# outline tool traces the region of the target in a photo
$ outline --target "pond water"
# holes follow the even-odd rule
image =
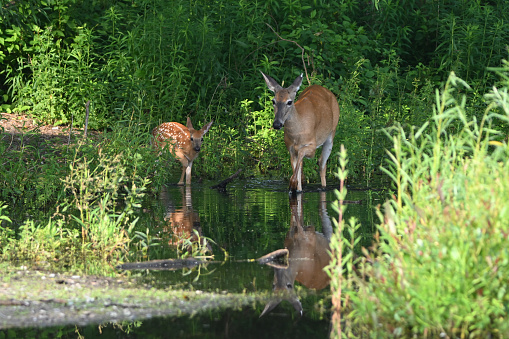
[[[210,240],[210,247],[214,254],[214,260],[199,269],[167,270],[142,269],[132,272],[143,282],[158,288],[172,287],[183,289],[219,292],[263,292],[272,291],[273,285],[278,289],[291,289],[285,298],[269,302],[269,306],[262,304],[238,310],[211,311],[192,317],[142,319],[134,324],[121,326],[112,324],[101,327],[101,337],[171,337],[194,338],[238,337],[255,338],[265,337],[320,338],[328,337],[330,313],[330,291],[327,277],[320,271],[329,258],[324,254],[333,226],[332,219],[337,217],[330,204],[336,199],[333,186],[323,192],[318,186],[308,185],[298,199],[290,199],[286,182],[276,181],[238,180],[229,184],[226,193],[210,188],[214,182],[195,183],[190,187],[169,186],[144,209],[143,217],[137,226],[142,233],[148,228],[151,235],[159,238],[160,245],[149,248],[147,260],[176,258],[175,244],[179,241],[173,234],[190,235],[195,230]],[[362,225],[361,229],[362,243],[370,244],[375,215],[372,207],[383,202],[383,191],[357,190],[348,188],[346,219],[356,217]],[[285,248],[289,250],[288,261],[267,260],[266,264],[257,263],[256,259]],[[87,338],[99,335],[97,324],[79,328],[79,332]],[[59,327],[60,333],[75,334],[76,326]]]

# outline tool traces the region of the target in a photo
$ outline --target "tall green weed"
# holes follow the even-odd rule
[[[358,267],[359,275],[349,275],[346,281],[355,283],[356,289],[345,290],[342,297],[349,301],[349,307],[343,315],[349,325],[348,333],[361,337],[365,335],[402,337],[417,336],[429,337],[446,336],[468,337],[507,336],[509,332],[507,317],[509,296],[505,287],[509,269],[507,200],[509,196],[509,151],[506,136],[490,128],[495,119],[509,120],[507,87],[494,90],[486,97],[491,103],[481,120],[468,116],[466,96],[457,93],[470,87],[452,73],[442,92],[437,91],[433,119],[419,128],[408,130],[398,125],[388,133],[393,142],[393,149],[389,153],[390,160],[385,170],[394,183],[394,195],[379,212],[380,223],[372,252],[367,252]],[[341,241],[337,236],[334,242]]]
[[[61,165],[66,161],[65,146],[57,150],[52,148],[49,144],[36,130],[19,136],[9,135],[0,143],[0,153],[2,157],[0,171],[0,198],[10,201],[10,205],[23,205],[25,209],[34,208],[39,209],[43,208],[59,199],[63,193],[62,187],[59,182],[60,178],[66,176],[66,167]]]

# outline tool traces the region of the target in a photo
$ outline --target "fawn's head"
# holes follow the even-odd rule
[[[197,152],[201,151],[201,146],[203,141],[203,137],[209,130],[213,122],[214,121],[211,121],[200,129],[201,130],[195,130],[189,117],[188,116],[186,126],[190,132],[189,137],[189,141],[191,144],[193,150]]]

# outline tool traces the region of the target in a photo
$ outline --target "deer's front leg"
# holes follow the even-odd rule
[[[180,179],[177,185],[181,186],[184,185],[184,177],[185,177],[187,172],[189,172],[189,176],[188,174],[185,182],[190,183],[190,173],[189,164],[190,162],[184,157],[180,159],[179,159],[182,165],[182,171]]]
[[[290,179],[290,182],[289,187],[292,192],[301,192],[302,190],[302,180],[301,176],[302,170],[302,159],[301,159],[297,161],[297,164]]]
[[[288,147],[292,168],[292,176],[291,176],[289,185],[290,191],[302,190],[302,185],[300,184],[301,180],[301,171],[300,169],[298,173],[298,154],[293,145],[292,147]]]
[[[191,172],[193,163],[194,162],[190,161],[187,166],[185,170],[186,176],[186,184],[189,185],[191,184]]]
[[[290,180],[290,190],[294,192],[302,192],[302,186],[303,160],[305,157],[310,158],[314,157],[316,150],[315,143],[310,143],[298,148],[296,154],[298,155],[294,156],[295,160],[295,165],[294,169],[293,174]]]
[[[182,186],[184,185],[184,179],[186,171],[186,167],[183,167],[182,169],[182,173],[179,181],[177,185]]]
[[[292,192],[301,192],[302,190],[302,168],[303,164],[304,152],[299,152],[295,158],[295,166],[293,166],[293,161],[292,164],[293,170],[293,174],[291,178],[290,177],[290,182],[289,187]]]

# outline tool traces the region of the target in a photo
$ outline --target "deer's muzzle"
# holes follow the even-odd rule
[[[282,128],[283,127],[283,123],[279,120],[275,120],[273,123],[273,128],[278,130]]]

